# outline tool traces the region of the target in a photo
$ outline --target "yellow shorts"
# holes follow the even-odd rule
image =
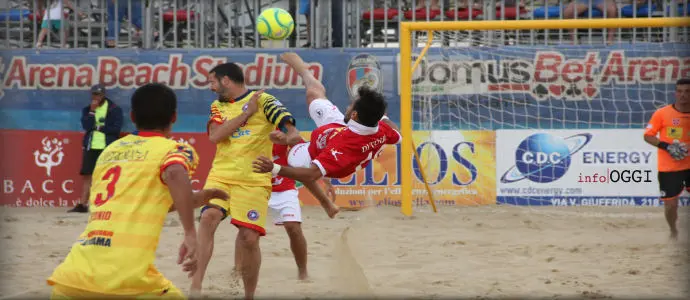
[[[61,300],[84,299],[151,299],[187,299],[183,293],[178,288],[171,284],[169,288],[165,290],[157,292],[153,292],[131,297],[127,296],[107,295],[99,294],[72,288],[56,284],[52,287],[51,300]]]
[[[217,199],[213,199],[208,203],[212,204],[202,208],[201,212],[213,206],[220,208],[226,217],[231,217],[231,223],[236,226],[243,227],[255,230],[263,237],[266,233],[265,227],[268,210],[268,203],[271,193],[271,186],[246,186],[224,183],[213,180],[207,180],[204,189],[216,188],[227,192],[231,198],[227,201]]]

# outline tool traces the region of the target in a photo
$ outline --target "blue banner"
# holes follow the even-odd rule
[[[641,128],[656,107],[673,102],[674,84],[677,79],[690,76],[690,49],[684,44],[635,44],[606,47],[577,46],[539,47],[509,46],[497,48],[432,48],[413,76],[414,111],[417,128],[433,129],[585,128]],[[10,50],[2,52],[0,64],[0,129],[81,130],[79,123],[80,110],[90,102],[89,87],[99,82],[107,85],[107,96],[129,112],[129,96],[136,87],[151,81],[166,83],[177,91],[180,116],[174,130],[178,132],[204,132],[210,104],[216,97],[209,87],[206,76],[211,68],[218,63],[230,61],[243,65],[248,86],[252,89],[264,89],[278,98],[295,116],[300,130],[313,130],[314,126],[308,115],[303,85],[294,72],[277,58],[285,50],[251,49],[223,49],[181,50],[170,50]],[[308,63],[313,73],[324,83],[331,101],[344,110],[350,100],[348,92],[353,85],[352,76],[374,74],[389,102],[389,114],[394,120],[398,120],[400,104],[399,92],[398,49],[297,49],[297,53]],[[355,67],[367,70],[372,67],[357,65],[364,52],[377,58],[378,72],[351,72]],[[125,131],[133,130],[131,122],[126,122]]]

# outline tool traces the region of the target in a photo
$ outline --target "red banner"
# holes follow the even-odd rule
[[[60,131],[5,130],[0,130],[0,155],[3,159],[0,168],[0,172],[2,179],[2,192],[0,200],[0,205],[7,206],[32,207],[70,207],[75,205],[79,200],[82,191],[83,181],[79,174],[82,160],[82,132]],[[199,167],[194,176],[193,185],[194,189],[201,189],[210,169],[215,147],[203,133],[173,134],[175,140],[188,142],[196,148],[201,158]]]
[[[83,134],[78,132],[36,131],[14,130],[0,130],[0,136],[1,144],[0,149],[2,181],[2,197],[0,201],[0,205],[9,206],[33,207],[40,206],[73,206],[79,199],[82,183],[79,173],[82,158],[81,147]]]

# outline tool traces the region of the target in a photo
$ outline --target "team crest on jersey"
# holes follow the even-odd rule
[[[184,156],[190,161],[194,161],[194,154],[192,150],[187,147],[182,145],[178,145],[176,150],[175,153],[180,154]]]
[[[320,149],[324,149],[326,146],[327,141],[329,137],[332,137],[336,135],[340,132],[346,128],[344,127],[340,127],[336,128],[330,128],[325,130],[321,133],[317,139],[317,148]]]
[[[672,125],[675,126],[680,126],[681,121],[679,120],[681,119],[675,118],[673,119],[672,120]]]
[[[378,92],[382,92],[383,88],[383,82],[381,74],[381,67],[379,62],[375,56],[368,54],[359,54],[353,58],[349,64],[346,78],[347,90],[351,98],[355,98],[357,94],[357,90],[362,86],[366,86]]]
[[[258,220],[259,216],[259,213],[255,210],[249,210],[247,214],[247,218],[252,221],[254,221]]]

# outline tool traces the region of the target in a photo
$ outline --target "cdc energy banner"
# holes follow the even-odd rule
[[[503,154],[497,156],[497,203],[528,205],[580,206],[615,206],[630,205],[653,206],[659,205],[659,189],[657,179],[657,149],[643,142],[642,130],[634,129],[623,130],[497,130],[497,147]]]

